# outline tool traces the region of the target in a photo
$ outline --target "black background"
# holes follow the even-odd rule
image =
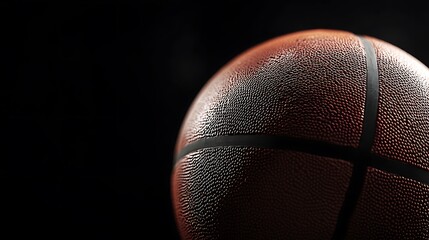
[[[102,239],[178,239],[170,197],[170,178],[175,140],[182,120],[192,100],[207,80],[223,65],[233,57],[252,46],[274,37],[295,31],[316,28],[339,29],[372,36],[385,40],[407,51],[425,64],[429,66],[428,27],[429,21],[428,4],[414,5],[409,2],[343,1],[295,1],[217,2],[154,1],[15,1],[1,4],[2,38],[7,41],[2,45],[3,71],[0,90],[4,99],[2,108],[6,121],[2,132],[6,145],[6,157],[1,159],[1,197],[3,201],[0,216],[7,223],[4,228],[17,227],[15,234],[30,233],[34,236],[54,235],[61,239],[67,236],[90,236]]]

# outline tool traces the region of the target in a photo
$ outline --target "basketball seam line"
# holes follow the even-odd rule
[[[176,155],[175,161],[178,162],[186,156],[201,149],[206,149],[224,147],[246,147],[263,148],[279,150],[288,150],[300,152],[328,158],[342,160],[353,163],[359,159],[355,157],[359,151],[357,148],[328,143],[320,141],[300,139],[286,136],[260,135],[227,135],[200,139],[195,141],[185,146],[180,153]],[[370,161],[367,167],[372,167],[385,172],[391,173],[414,180],[421,183],[429,185],[429,171],[402,161],[391,158],[383,157],[372,153],[368,157]]]
[[[335,230],[332,239],[344,239],[347,234],[348,228],[354,212],[358,203],[359,197],[363,189],[368,166],[369,166],[371,158],[370,157],[376,129],[378,104],[379,84],[376,54],[371,42],[362,36],[357,36],[359,40],[362,44],[365,52],[366,60],[366,93],[364,113],[363,126],[357,153],[355,156],[356,160],[353,165],[353,170],[341,209],[338,216]]]

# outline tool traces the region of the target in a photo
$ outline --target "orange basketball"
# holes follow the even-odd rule
[[[292,33],[265,42],[245,52],[228,63],[210,79],[195,99],[186,116],[177,139],[175,164],[172,172],[171,189],[177,225],[182,239],[429,239],[429,71],[426,66],[401,49],[374,37],[357,35],[345,31],[316,29]]]

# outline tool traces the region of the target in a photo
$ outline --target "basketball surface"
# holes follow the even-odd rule
[[[185,118],[178,136],[175,153],[176,157],[171,178],[172,199],[178,229],[183,239],[429,239],[429,70],[425,65],[404,51],[382,40],[369,36],[359,36],[346,31],[315,29],[288,34],[265,42],[246,51],[229,62],[212,77],[196,97]]]

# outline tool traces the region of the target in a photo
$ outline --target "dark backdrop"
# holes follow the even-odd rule
[[[278,2],[266,0],[257,2],[225,3],[215,1],[192,3],[191,2],[149,1],[17,1],[1,4],[2,38],[7,41],[1,48],[1,55],[4,60],[0,90],[4,98],[2,108],[6,121],[2,133],[6,147],[6,157],[2,158],[0,167],[2,204],[0,217],[8,223],[4,226],[18,227],[16,234],[28,232],[29,227],[36,226],[37,234],[50,234],[56,229],[61,229],[58,240],[69,235],[83,236],[87,229],[103,239],[178,239],[170,198],[170,178],[175,140],[182,120],[191,102],[204,83],[224,64],[239,53],[256,44],[277,36],[295,31],[314,28],[334,28],[377,37],[394,44],[410,53],[427,65],[429,61],[428,33],[429,15],[424,12],[428,5],[403,4],[395,5],[394,1],[376,2],[348,1],[288,1]]]

